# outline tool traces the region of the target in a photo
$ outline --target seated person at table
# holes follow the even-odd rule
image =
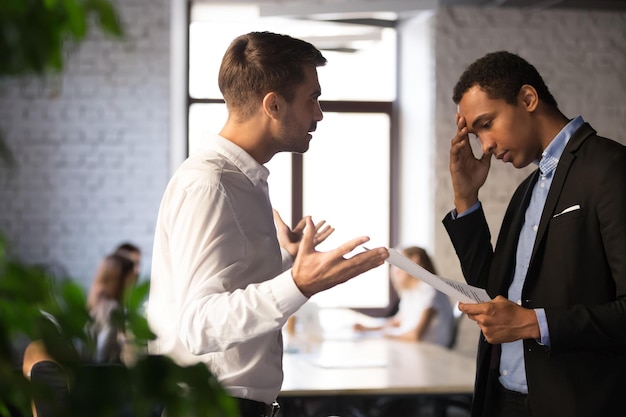
[[[134,270],[135,263],[125,256],[113,254],[104,258],[98,267],[87,297],[87,307],[91,320],[87,330],[94,341],[94,351],[79,343],[75,348],[85,362],[106,363],[119,363],[126,359],[131,360],[133,352],[125,351],[126,345],[124,326],[117,323],[113,317],[116,311],[123,309],[123,297],[125,290],[136,282],[136,276]],[[25,377],[30,380],[33,367],[39,363],[56,363],[55,359],[48,353],[44,344],[41,340],[34,340],[29,343],[24,352],[22,370]],[[59,364],[52,369],[48,366],[46,372],[62,372],[62,368]],[[44,316],[58,326],[54,317],[42,311]],[[38,411],[33,402],[33,416],[37,417]],[[63,395],[63,388],[57,387],[57,395]]]
[[[136,282],[134,271],[134,263],[126,257],[114,254],[106,257],[102,260],[96,272],[87,297],[87,308],[92,321],[87,330],[94,341],[95,348],[93,352],[83,346],[76,346],[82,357],[86,362],[106,363],[116,363],[121,361],[122,350],[125,346],[125,336],[123,326],[118,325],[112,318],[115,311],[123,308],[123,295],[125,290]],[[24,353],[23,370],[24,374],[28,379],[32,367],[35,363],[46,360],[53,360],[46,351],[42,341],[35,340],[28,345]],[[55,322],[54,317],[44,313],[46,317]]]
[[[122,350],[125,344],[125,333],[123,327],[116,323],[113,317],[116,311],[123,309],[123,298],[125,290],[136,283],[135,263],[125,256],[113,254],[104,258],[97,270],[87,298],[87,306],[91,317],[93,321],[90,330],[96,342],[96,348],[93,359],[96,363],[109,362],[120,362]]]
[[[356,331],[367,331],[382,330],[385,337],[409,341],[429,342],[447,347],[451,341],[454,321],[451,302],[447,296],[429,285],[412,276],[400,269],[392,267],[390,278],[393,286],[400,298],[398,312],[381,326],[365,326],[358,323],[353,326]],[[417,264],[432,273],[436,273],[432,262],[426,251],[422,248],[413,246],[402,250],[403,254]]]
[[[113,254],[123,256],[133,261],[134,265],[134,275],[138,278],[140,274],[141,262],[142,253],[140,248],[136,245],[130,242],[123,242],[118,245],[115,250]]]

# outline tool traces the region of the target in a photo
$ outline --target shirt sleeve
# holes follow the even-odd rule
[[[477,202],[472,206],[470,208],[459,214],[456,209],[457,208],[454,209],[450,212],[452,220],[455,220],[463,217],[474,212],[479,209],[481,205],[480,201],[478,202]]]
[[[550,337],[545,310],[543,308],[539,308],[534,310],[536,314],[540,330],[540,338],[538,341],[541,345],[550,346]]]
[[[288,317],[296,311],[307,299],[296,286],[289,269],[270,279],[266,276],[249,276],[261,273],[246,265],[248,247],[245,233],[242,229],[230,201],[218,186],[203,186],[184,190],[178,202],[173,204],[175,209],[168,221],[169,244],[176,302],[180,309],[176,318],[178,337],[190,352],[197,355],[215,351],[223,351],[257,336],[280,329]],[[275,260],[278,273],[284,267],[279,253]]]

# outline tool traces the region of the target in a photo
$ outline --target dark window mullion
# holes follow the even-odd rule
[[[292,221],[291,226],[294,227],[303,217],[303,154],[292,153]]]

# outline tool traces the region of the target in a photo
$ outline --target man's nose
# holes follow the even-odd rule
[[[323,119],[323,111],[322,111],[320,103],[318,102],[316,110],[315,119],[315,120],[319,122],[320,121]]]
[[[495,142],[487,138],[479,138],[481,143],[482,151],[485,154],[492,154],[496,147],[496,146]]]

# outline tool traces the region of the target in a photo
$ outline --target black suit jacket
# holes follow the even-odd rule
[[[534,340],[524,340],[524,353],[528,387],[528,397],[533,417],[582,417],[626,415],[626,148],[619,143],[598,136],[588,124],[584,124],[572,136],[559,161],[543,211],[522,295],[522,306],[529,308],[545,308],[551,346],[542,346]],[[489,231],[482,209],[453,221],[449,213],[443,221],[460,260],[464,276],[469,284],[485,288],[492,298],[499,294],[506,297],[513,274],[517,242],[532,189],[538,174],[535,170],[516,190],[506,211],[494,252]],[[476,382],[472,417],[492,416],[500,355],[500,345],[490,345],[481,334],[479,342]]]

